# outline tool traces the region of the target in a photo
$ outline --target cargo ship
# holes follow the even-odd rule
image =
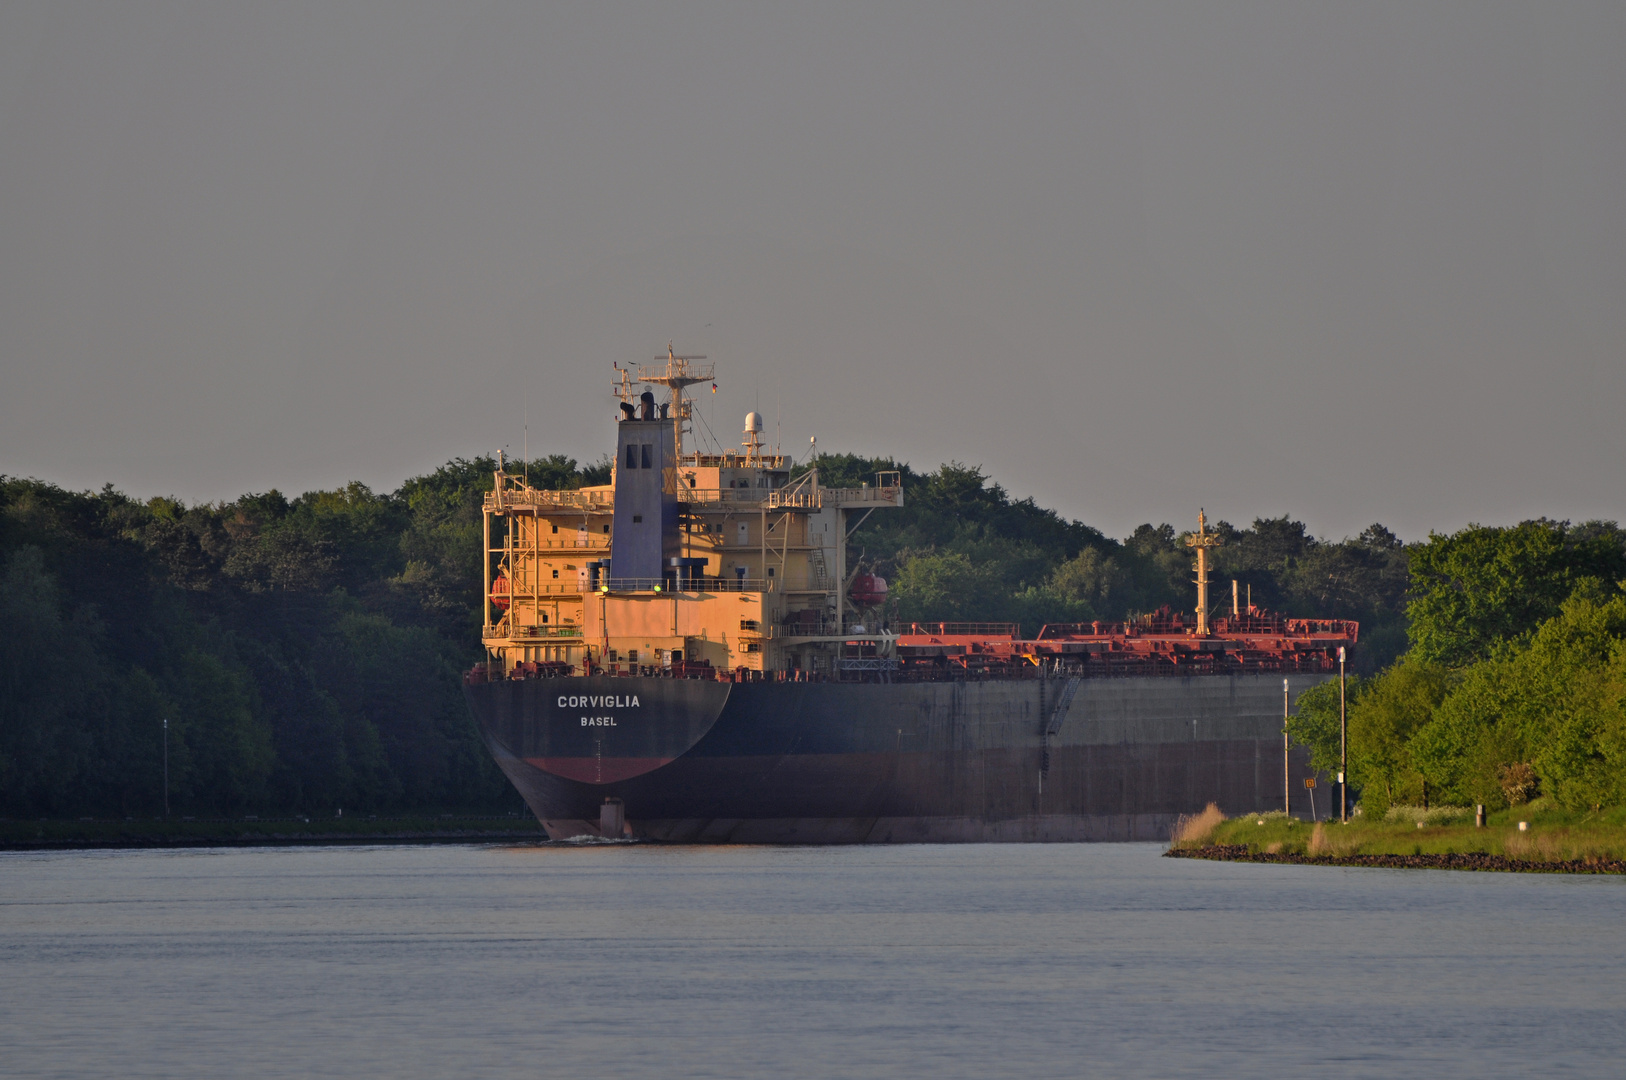
[[[1197,606],[1192,616],[1165,610],[1121,623],[1048,624],[1030,636],[1013,623],[899,623],[883,579],[848,563],[848,536],[872,514],[904,506],[900,474],[884,471],[858,487],[825,487],[812,457],[804,468],[764,442],[761,416],[747,414],[739,449],[687,450],[695,405],[686,388],[715,381],[713,367],[671,351],[653,364],[620,370],[612,482],[568,491],[534,488],[500,460],[483,512],[485,660],[465,674],[465,696],[490,752],[553,839],[593,837],[708,843],[848,843],[1129,840],[1165,838],[1176,819],[1214,802],[1230,813],[1274,807],[1316,813],[1307,752],[1286,743],[1283,720],[1297,694],[1331,676],[1359,630],[1353,621],[1289,619],[1240,602],[1234,582],[1228,615],[1209,612],[1208,557],[1219,541],[1202,518],[1187,541],[1195,556]]]

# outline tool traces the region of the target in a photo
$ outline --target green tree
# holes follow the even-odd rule
[[[1407,657],[1375,677],[1362,683],[1360,693],[1348,706],[1349,773],[1351,785],[1360,788],[1363,813],[1381,816],[1393,802],[1422,801],[1422,775],[1412,757],[1412,735],[1429,722],[1451,686],[1451,673],[1441,666]]]
[[[1575,810],[1626,800],[1626,729],[1623,725],[1621,667],[1626,638],[1626,596],[1600,602],[1583,594],[1563,604],[1560,614],[1541,625],[1528,640],[1511,644],[1463,672],[1461,681],[1412,739],[1412,755],[1419,768],[1444,799],[1497,806],[1508,802],[1507,777],[1512,766],[1529,765],[1539,780],[1542,793]]]
[[[1410,620],[1409,637],[1414,655],[1422,661],[1459,667],[1487,657],[1499,643],[1522,637],[1553,616],[1585,577],[1616,583],[1626,576],[1626,535],[1611,522],[1590,522],[1579,527],[1540,518],[1507,528],[1472,526],[1451,535],[1434,534],[1410,553],[1411,598],[1407,611]]]
[[[1310,748],[1312,766],[1318,771],[1336,775],[1341,765],[1341,739],[1339,685],[1335,679],[1306,690],[1300,694],[1288,722],[1288,733],[1293,742]],[[1364,692],[1368,681],[1357,677],[1348,680],[1345,689],[1345,712]]]

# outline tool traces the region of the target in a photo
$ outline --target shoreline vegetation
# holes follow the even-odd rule
[[[1484,826],[1475,825],[1474,808],[1391,806],[1382,818],[1353,817],[1348,823],[1302,821],[1278,810],[1226,818],[1213,803],[1204,812],[1178,820],[1165,857],[1213,860],[1380,868],[1626,874],[1626,808],[1578,813],[1538,800],[1487,814]]]
[[[30,851],[242,846],[459,843],[516,841],[525,843],[548,839],[533,816],[512,814],[483,816],[427,814],[383,817],[276,817],[60,820],[0,819],[0,851]]]
[[[39,481],[0,476],[0,816],[17,822],[152,821],[165,812],[217,820],[392,815],[521,813],[523,804],[480,740],[462,696],[460,674],[481,655],[481,507],[496,461],[457,459],[386,494],[358,484],[288,498],[275,490],[214,504],[132,499],[111,488],[76,493]],[[1346,771],[1363,823],[1323,833],[1332,848],[1379,827],[1391,806],[1483,805],[1501,820],[1529,805],[1572,816],[1552,826],[1584,840],[1626,805],[1626,530],[1611,521],[1528,520],[1511,526],[1474,525],[1407,545],[1380,524],[1342,541],[1319,539],[1285,516],[1241,528],[1216,520],[1213,578],[1243,598],[1293,618],[1352,618],[1361,624],[1346,681],[1334,679],[1300,693],[1285,727],[1322,778]],[[1011,494],[977,468],[951,462],[925,473],[891,459],[824,454],[814,461],[826,486],[857,487],[881,470],[901,473],[907,504],[853,530],[848,561],[890,580],[889,620],[1043,623],[1136,620],[1164,607],[1190,610],[1190,549],[1173,525],[1143,525],[1121,541]],[[572,489],[609,482],[612,466],[553,455],[518,464],[539,487]],[[1401,849],[1349,853],[1403,855],[1422,838],[1409,833]],[[1616,832],[1605,843],[1612,858],[1626,851]],[[1221,843],[1277,843],[1250,833]],[[1569,843],[1538,821],[1535,836]]]

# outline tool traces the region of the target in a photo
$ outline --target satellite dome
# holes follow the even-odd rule
[[[753,411],[747,414],[745,420],[744,432],[748,434],[761,433],[763,430],[763,422],[761,417],[757,412]]]

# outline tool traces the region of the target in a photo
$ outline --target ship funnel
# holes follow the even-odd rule
[[[623,402],[620,405],[624,420],[632,420],[636,419],[636,409],[631,403]]]
[[[645,391],[640,396],[640,400],[642,412],[642,419],[647,420],[652,420],[656,419],[655,399],[653,392]]]

